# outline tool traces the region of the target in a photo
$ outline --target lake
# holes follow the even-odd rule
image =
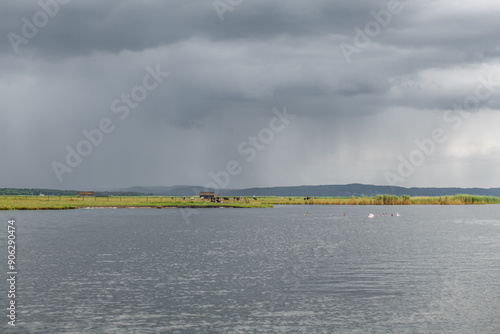
[[[7,325],[7,281],[2,279],[2,333],[422,333],[500,333],[500,205],[482,206],[279,206],[268,209],[227,209],[218,208],[190,210],[170,209],[88,209],[61,211],[1,211],[2,228],[0,235],[2,270],[7,278],[7,219],[16,218],[17,274],[16,288],[17,322],[15,329]]]

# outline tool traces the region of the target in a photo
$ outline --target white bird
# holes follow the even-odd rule
[[[396,213],[396,216],[400,216],[400,214],[398,213]]]
[[[374,214],[370,213],[368,217],[369,218],[374,218]]]

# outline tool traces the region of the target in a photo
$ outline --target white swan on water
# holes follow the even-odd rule
[[[374,218],[374,214],[370,213],[368,217],[369,218]]]

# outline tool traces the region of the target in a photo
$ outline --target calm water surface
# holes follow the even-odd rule
[[[183,212],[189,215],[189,221],[185,220],[179,209],[109,209],[25,212],[0,212],[2,225],[0,239],[3,276],[7,273],[7,219],[16,218],[18,268],[17,295],[18,325],[14,328],[7,327],[7,282],[2,280],[2,333],[500,333],[500,205],[481,206],[281,206],[271,209],[205,209]],[[375,219],[368,219],[369,213],[375,213]]]

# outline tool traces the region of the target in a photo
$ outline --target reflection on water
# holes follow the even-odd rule
[[[500,307],[500,206],[409,206],[405,207],[282,206],[271,209],[202,209],[186,223],[178,209],[136,209],[27,212],[1,213],[2,220],[17,218],[19,315],[15,333],[346,333],[498,333],[500,329],[498,314]],[[2,257],[6,258],[6,232],[1,230]],[[15,332],[3,325],[3,332]]]

